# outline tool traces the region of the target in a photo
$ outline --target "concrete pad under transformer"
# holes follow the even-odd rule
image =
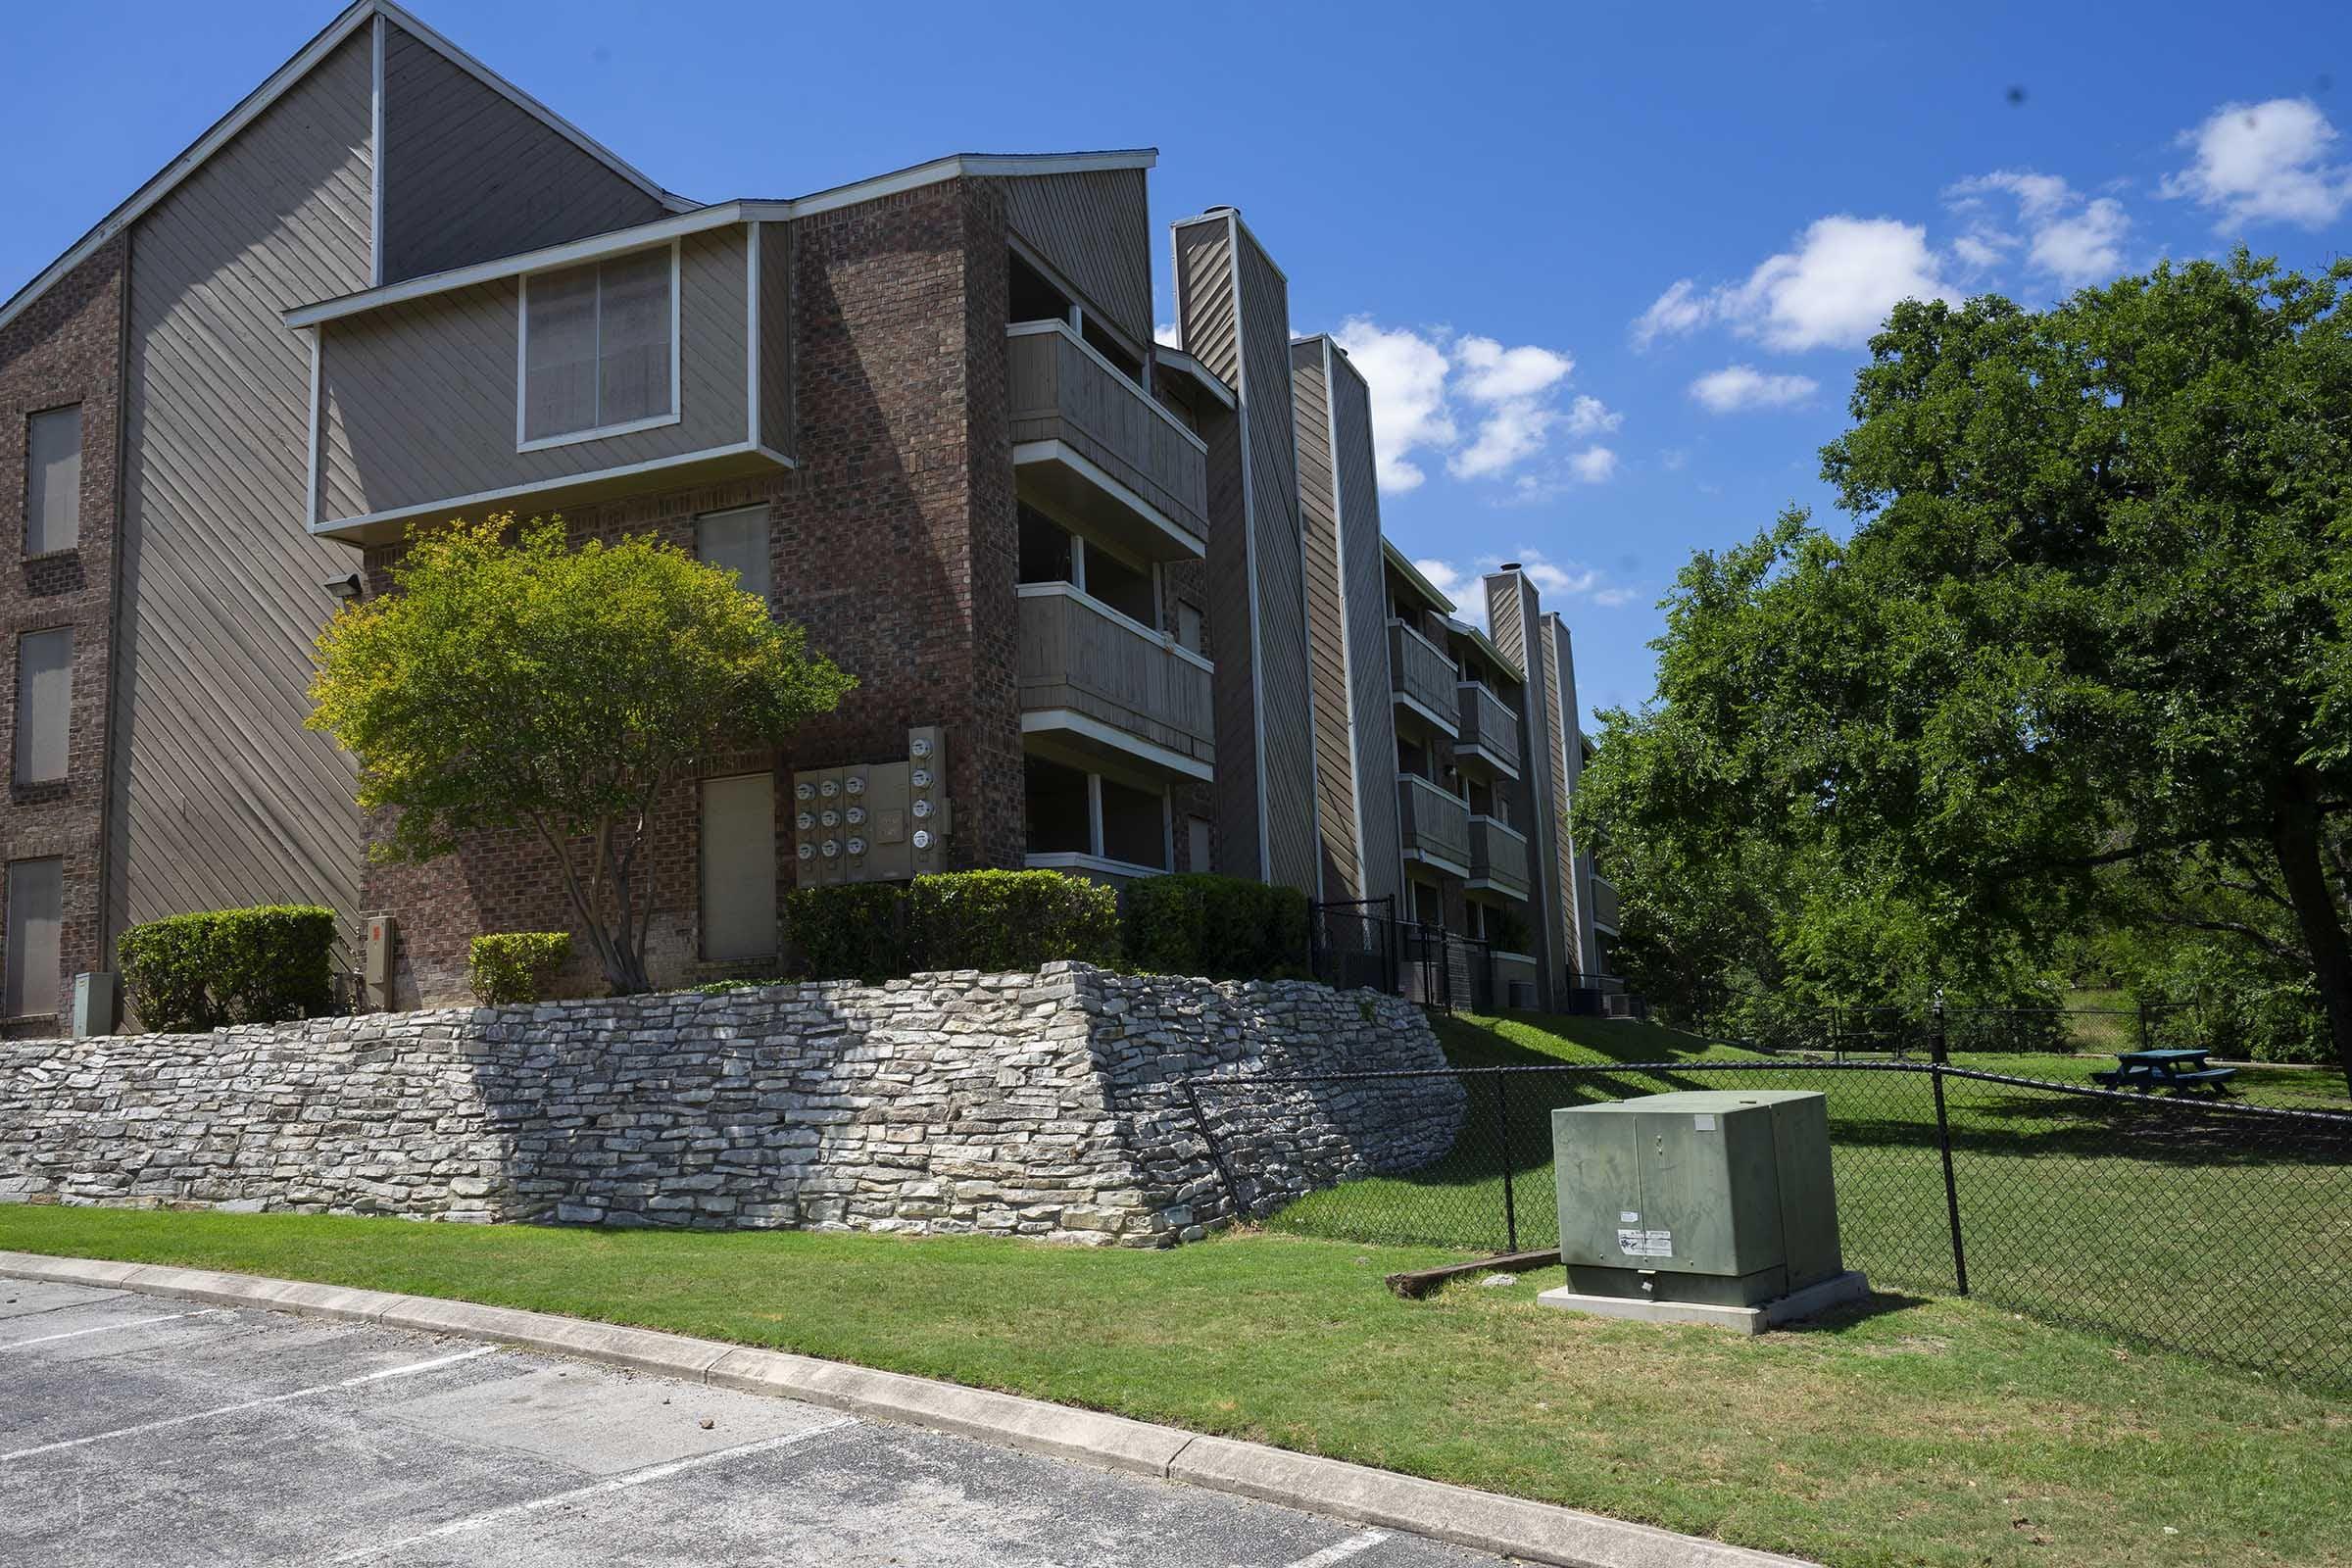
[[[1576,1293],[1564,1287],[1542,1293],[1537,1299],[1543,1305],[1602,1316],[1648,1322],[1722,1327],[1752,1336],[1790,1321],[1810,1317],[1869,1294],[1865,1276],[1857,1271],[1846,1271],[1771,1301],[1753,1306],[1720,1305],[1641,1298],[1622,1298]]]

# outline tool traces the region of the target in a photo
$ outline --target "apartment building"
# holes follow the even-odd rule
[[[861,682],[783,754],[724,758],[656,831],[653,969],[666,982],[773,971],[783,888],[974,865],[1040,865],[1114,880],[1209,867],[1332,898],[1396,896],[1454,930],[1503,941],[1587,908],[1556,891],[1527,753],[1557,738],[1526,658],[1461,623],[1380,541],[1365,389],[1335,344],[1290,338],[1285,275],[1237,211],[1219,208],[1153,232],[1145,151],[951,157],[809,195],[695,202],[664,189],[387,0],[360,0],[0,311],[0,522],[20,558],[0,585],[6,986],[0,1029],[48,1033],[125,925],[181,910],[278,901],[322,902],[393,936],[376,1002],[396,1006],[459,997],[472,935],[566,923],[558,868],[535,843],[492,835],[420,868],[368,865],[350,760],[302,726],[313,638],[341,599],[384,592],[410,527],[456,515],[563,514],[576,534],[653,533],[732,568]],[[1154,255],[1169,256],[1182,348],[1153,342]],[[1517,959],[1547,995],[1571,949],[1544,936]]]

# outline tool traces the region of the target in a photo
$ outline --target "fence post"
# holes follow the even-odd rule
[[[1955,1273],[1956,1293],[1963,1298],[1970,1295],[1944,1084],[1948,1054],[1942,998],[1939,990],[1934,1004],[1935,1025],[1931,1043],[1931,1072],[1949,1230]]]
[[[1238,1225],[1249,1217],[1244,1208],[1221,1144],[1212,1131],[1200,1106],[1196,1091],[1190,1081],[1180,1081],[1178,1087],[1185,1100],[1197,1129],[1206,1147],[1227,1198],[1232,1218]]]
[[[1507,1070],[1492,1069],[1494,1083],[1504,1180],[1503,1191],[1506,1227],[1506,1252],[1515,1253],[1519,1250],[1516,1233],[1515,1191],[1515,1163],[1512,1148],[1507,1098]]]

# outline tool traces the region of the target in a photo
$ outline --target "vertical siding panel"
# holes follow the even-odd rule
[[[1308,631],[1316,724],[1317,808],[1325,898],[1349,899],[1363,897],[1363,864],[1356,824],[1358,807],[1349,731],[1348,649],[1333,452],[1326,339],[1314,338],[1292,345],[1299,505],[1304,541]]]
[[[1101,313],[1141,346],[1152,341],[1151,233],[1145,170],[1113,170],[1004,178],[1008,226],[1041,254],[1084,295],[1088,310]]]
[[[311,640],[332,607],[319,582],[352,568],[350,552],[305,535],[310,347],[276,318],[283,307],[367,286],[370,258],[372,44],[365,29],[331,55],[138,222],[133,234],[127,337],[122,585],[116,710],[117,762],[110,783],[110,927],[192,908],[290,899],[357,908],[362,839],[350,762],[325,738],[303,731]]]
[[[761,439],[769,448],[795,458],[797,378],[795,361],[794,304],[792,287],[795,229],[789,222],[760,224],[760,394]]]
[[[398,25],[386,26],[383,279],[386,283],[623,227],[665,216],[662,203]]]
[[[1353,713],[1357,799],[1361,828],[1364,897],[1401,896],[1401,844],[1394,785],[1397,760],[1394,706],[1388,659],[1386,585],[1368,385],[1336,345],[1331,354],[1329,401],[1338,460],[1335,480],[1339,508],[1350,705]]]

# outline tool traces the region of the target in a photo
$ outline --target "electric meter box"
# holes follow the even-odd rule
[[[1791,1091],[1672,1093],[1552,1111],[1561,1251],[1571,1290],[1584,1296],[1746,1307],[1771,1302],[1843,1274],[1830,1158],[1826,1098],[1819,1093]]]

